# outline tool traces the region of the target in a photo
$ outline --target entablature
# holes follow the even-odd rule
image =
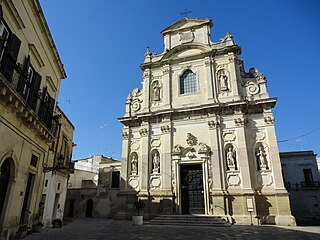
[[[174,109],[160,110],[156,112],[141,113],[134,115],[136,116],[119,118],[118,119],[121,123],[126,126],[139,126],[143,122],[160,122],[164,119],[173,119],[180,116],[187,115],[199,115],[203,116],[206,115],[209,117],[213,115],[229,115],[242,113],[243,114],[247,114],[262,113],[266,109],[270,109],[274,107],[278,98],[269,98],[267,99],[261,99],[252,101],[244,100],[225,103],[217,103],[201,105],[202,106],[190,107],[178,108]]]

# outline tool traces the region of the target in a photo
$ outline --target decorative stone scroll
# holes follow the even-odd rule
[[[162,133],[170,133],[171,131],[171,127],[169,125],[168,125],[161,126],[161,129]]]
[[[174,146],[172,152],[173,155],[180,155],[181,154],[183,149],[181,145],[178,144]]]
[[[273,125],[274,123],[274,117],[268,116],[269,117],[264,117],[264,122],[269,125]]]
[[[245,118],[237,118],[235,119],[234,120],[234,121],[237,127],[238,126],[245,126],[247,123],[247,119]]]
[[[217,121],[211,120],[209,122],[208,120],[208,125],[210,130],[212,130],[219,127],[220,125],[221,124]]]
[[[198,153],[202,154],[200,153],[205,153],[206,154],[210,152],[210,147],[204,143],[202,142],[199,143],[200,148],[198,152]]]
[[[146,128],[141,128],[139,131],[141,137],[144,137],[148,135],[148,129]]]
[[[122,134],[122,138],[124,139],[128,139],[129,137],[129,132],[127,131],[123,131]]]

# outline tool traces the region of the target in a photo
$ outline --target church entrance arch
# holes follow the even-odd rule
[[[180,182],[181,190],[180,188],[181,196],[181,208],[182,214],[204,214],[205,212],[204,192],[203,179],[203,173],[202,164],[182,164],[180,167]]]
[[[90,199],[87,201],[86,208],[86,217],[92,217],[93,215],[92,216],[93,210],[93,201],[94,200]]]
[[[4,205],[7,193],[8,186],[9,184],[11,168],[9,159],[6,159],[2,164],[0,170],[0,217],[1,217],[3,209],[4,209]]]

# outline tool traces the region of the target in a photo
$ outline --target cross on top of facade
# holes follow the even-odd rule
[[[187,9],[183,9],[185,10],[181,13],[180,14],[185,16],[183,17],[188,17],[188,14],[192,13],[191,12],[191,11]]]

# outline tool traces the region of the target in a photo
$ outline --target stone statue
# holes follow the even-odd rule
[[[192,146],[194,143],[192,136],[192,134],[191,133],[187,133],[187,136],[186,141],[189,146]]]
[[[220,84],[220,89],[223,91],[225,91],[229,89],[228,84],[228,79],[227,75],[223,74],[220,74],[219,78]]]
[[[260,146],[258,149],[257,155],[259,159],[259,165],[262,167],[266,167],[267,163],[266,155],[267,157],[267,155],[263,147],[264,146]]]
[[[136,175],[137,173],[137,159],[135,155],[133,155],[131,159],[131,174]]]
[[[160,158],[158,152],[156,151],[153,156],[153,172],[157,172],[158,173],[160,161]]]
[[[160,87],[157,85],[156,85],[153,87],[152,96],[153,101],[159,101],[160,99]]]
[[[227,161],[227,165],[230,166],[235,166],[235,158],[233,150],[231,147],[229,147],[226,155]]]

